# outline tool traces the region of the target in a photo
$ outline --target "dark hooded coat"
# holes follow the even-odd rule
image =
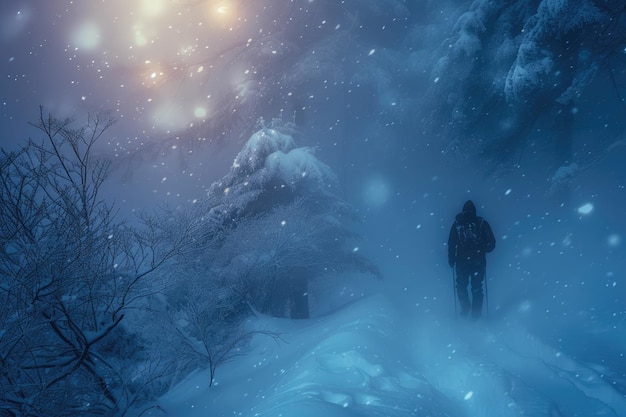
[[[491,228],[487,221],[476,215],[476,207],[472,201],[468,200],[463,207],[463,211],[457,215],[454,223],[451,228],[448,243],[448,258],[450,266],[460,263],[485,264],[486,260],[485,254],[494,250],[495,246],[495,238]],[[460,244],[459,234],[462,226],[473,221],[478,227],[480,243],[478,246],[467,248]]]

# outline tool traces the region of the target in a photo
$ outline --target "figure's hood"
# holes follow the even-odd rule
[[[467,200],[464,205],[463,208],[463,213],[466,213],[472,216],[476,216],[476,208],[474,204],[471,200]]]

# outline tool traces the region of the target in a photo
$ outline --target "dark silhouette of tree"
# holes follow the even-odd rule
[[[436,129],[443,129],[450,144],[449,149],[452,153],[476,156],[490,160],[492,169],[504,169],[524,151],[532,129],[542,127],[550,138],[550,151],[555,157],[555,167],[563,166],[572,162],[572,131],[577,104],[592,81],[601,76],[614,79],[615,94],[622,95],[618,80],[625,75],[616,71],[616,62],[624,62],[623,50],[626,45],[626,10],[622,2],[595,0],[538,0],[494,2],[478,0],[458,19],[452,35],[443,46],[443,53],[434,70],[430,97],[435,109],[433,123]],[[605,138],[608,145],[613,141]]]

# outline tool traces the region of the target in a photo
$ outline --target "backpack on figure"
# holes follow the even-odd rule
[[[484,220],[480,217],[463,215],[459,220],[458,218],[456,228],[459,247],[463,253],[479,252],[483,250],[484,242],[482,234],[482,228]]]
[[[476,209],[472,201],[468,200],[463,207],[463,211],[457,215],[449,234],[448,245],[448,262],[451,267],[458,261],[464,261],[471,260],[484,262],[486,253],[493,251],[495,247],[495,238],[488,222],[476,214]]]

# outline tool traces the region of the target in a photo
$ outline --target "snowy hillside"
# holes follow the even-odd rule
[[[489,321],[471,322],[434,312],[438,305],[423,305],[411,313],[383,294],[365,298],[342,310],[325,317],[303,321],[280,320],[262,317],[250,324],[256,327],[280,332],[284,341],[278,343],[271,338],[260,336],[254,341],[251,353],[219,369],[214,387],[208,389],[208,373],[197,372],[169,393],[145,415],[186,417],[199,416],[449,416],[626,416],[624,364],[614,364],[621,369],[611,369],[602,356],[618,346],[595,347],[595,362],[587,362],[542,340],[529,330],[536,321],[523,306],[504,317],[494,313]],[[571,348],[581,352],[593,343],[591,338],[581,337]],[[558,323],[542,323],[540,327],[549,327]],[[583,327],[586,318],[577,317]]]

